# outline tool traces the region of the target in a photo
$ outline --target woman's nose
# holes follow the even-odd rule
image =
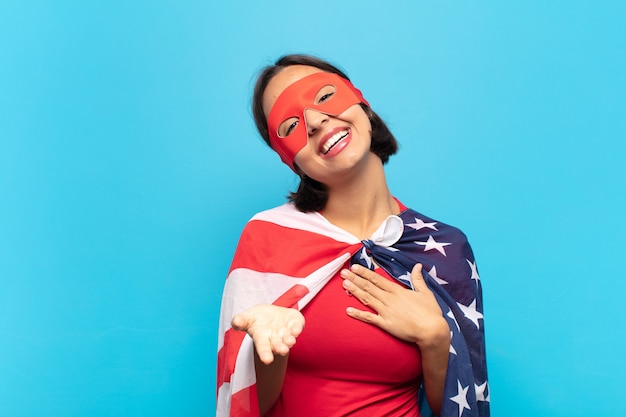
[[[305,109],[305,119],[307,127],[308,134],[311,135],[315,133],[328,119],[329,116],[327,114],[311,109]]]

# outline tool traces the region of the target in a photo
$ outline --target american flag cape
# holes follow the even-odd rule
[[[217,391],[217,417],[259,417],[255,379],[253,341],[246,333],[232,329],[230,323],[233,316],[255,305],[264,303],[293,308],[302,309],[335,274],[348,263],[358,263],[373,269],[375,262],[402,284],[411,287],[410,272],[416,263],[422,263],[425,282],[434,293],[451,330],[451,343],[441,416],[446,417],[489,417],[489,402],[484,335],[482,289],[473,253],[464,234],[459,230],[406,208],[397,216],[390,216],[369,239],[363,241],[328,222],[320,213],[301,213],[291,203],[256,214],[246,225],[240,238],[224,288],[218,338]],[[424,398],[423,387],[420,387],[419,404],[422,417],[434,416]]]

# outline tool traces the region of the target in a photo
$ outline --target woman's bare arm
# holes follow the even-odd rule
[[[255,347],[255,366],[257,381],[257,389],[261,416],[265,415],[275,403],[281,392],[287,366],[289,350],[295,345],[297,336],[302,332],[304,325],[304,318],[298,310],[267,304],[255,306],[235,316],[231,322],[232,327],[237,330],[245,331],[252,337]]]

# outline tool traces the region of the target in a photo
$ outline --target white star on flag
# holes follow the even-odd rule
[[[445,285],[449,283],[448,282],[437,276],[437,273],[436,266],[433,266],[429,272],[428,270],[428,273],[435,281],[441,285]]]
[[[406,224],[406,226],[408,226],[416,230],[419,230],[423,228],[428,228],[436,231],[438,230],[435,226],[436,222],[429,223],[425,223],[422,219],[415,218],[415,223]]]
[[[418,244],[419,245],[425,246],[424,251],[425,252],[435,249],[441,253],[442,255],[447,256],[444,247],[450,245],[450,243],[436,242],[432,235],[431,235],[426,242],[415,241],[414,243]]]
[[[452,319],[455,323],[457,327],[457,328],[460,332],[460,327],[451,309],[450,309],[446,315]]]
[[[457,355],[457,353],[452,343],[450,343],[450,346],[449,353],[453,353],[451,354]],[[451,341],[453,337],[453,333],[451,330],[450,335],[450,339]]]
[[[398,278],[398,279],[407,281],[411,289],[413,290],[415,289],[412,282],[412,277],[410,273],[408,271],[407,273],[399,277]]]
[[[454,402],[458,404],[459,410],[459,417],[461,417],[464,409],[471,409],[468,403],[467,398],[467,392],[470,386],[463,388],[459,380],[457,380],[458,388],[458,392],[456,396],[449,398]]]
[[[489,392],[486,398],[485,395],[485,391],[488,387],[488,384],[486,380],[483,384],[479,385],[475,384],[476,397],[477,401],[484,401],[489,402]]]
[[[457,302],[457,304],[463,312],[466,318],[470,320],[476,325],[479,330],[480,328],[478,320],[483,318],[483,314],[476,310],[476,300],[475,298],[469,306],[465,306],[462,304]]]
[[[360,259],[364,259],[367,264],[368,268],[371,268],[372,263],[371,259],[368,255],[366,250],[364,246],[362,250],[361,249],[361,254]]]
[[[477,271],[477,267],[475,262],[470,262],[467,258],[466,260],[471,269],[471,279],[476,281],[476,285],[478,285],[478,280],[479,282],[480,278]]]

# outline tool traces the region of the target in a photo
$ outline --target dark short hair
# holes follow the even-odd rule
[[[284,68],[295,65],[302,65],[315,67],[327,72],[336,74],[348,80],[348,76],[340,69],[324,60],[310,55],[296,54],[281,56],[273,65],[265,67],[260,73],[255,84],[252,102],[252,111],[257,129],[266,143],[270,145],[267,119],[262,107],[264,91],[272,78]],[[294,162],[295,171],[300,177],[300,182],[297,191],[289,193],[288,200],[294,203],[297,209],[304,212],[322,210],[326,203],[328,198],[327,186],[305,175]],[[384,164],[388,161],[389,157],[397,152],[398,144],[395,138],[383,120],[367,105],[360,104],[368,116],[372,125],[370,150],[379,157]]]

